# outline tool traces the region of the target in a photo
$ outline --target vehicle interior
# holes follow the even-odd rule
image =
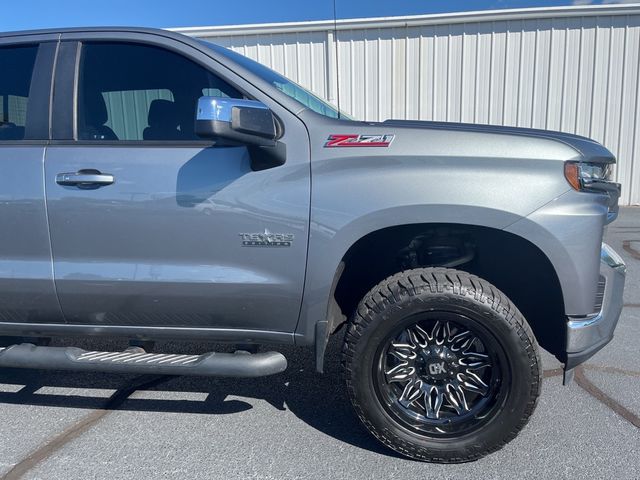
[[[194,130],[194,114],[198,98],[205,95],[238,98],[244,98],[239,91],[201,66],[176,53],[152,46],[121,43],[88,43],[83,46],[80,70],[78,110],[78,140],[170,141],[199,140]]]
[[[8,49],[0,48],[0,64],[15,65],[13,75],[0,75],[0,140],[24,140],[27,111],[27,106],[32,73],[37,53],[37,46],[27,46],[18,48],[14,47]],[[24,54],[26,50],[29,54]]]

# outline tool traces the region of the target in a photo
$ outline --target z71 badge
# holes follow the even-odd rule
[[[392,142],[395,136],[394,134],[379,135],[342,134],[331,134],[324,146],[325,148],[334,147],[388,147]]]
[[[242,240],[242,246],[247,247],[290,247],[294,239],[294,234],[282,233],[272,233],[265,229],[264,233],[241,233],[239,234]]]

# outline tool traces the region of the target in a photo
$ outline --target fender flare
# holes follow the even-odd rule
[[[313,258],[308,258],[307,269],[307,278],[301,312],[295,336],[297,344],[313,344],[315,348],[316,370],[322,374],[326,346],[333,329],[340,321],[337,316],[343,316],[334,299],[334,292],[344,268],[344,258],[350,248],[367,235],[386,228],[415,224],[447,223],[489,228],[503,231],[525,217],[507,211],[467,205],[411,205],[391,208],[370,213],[354,219],[338,230],[333,232],[311,222],[310,251],[314,252]],[[537,248],[546,258],[550,259],[546,249],[527,238],[521,237]]]

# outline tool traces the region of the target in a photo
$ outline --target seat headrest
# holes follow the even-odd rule
[[[84,99],[84,124],[95,127],[104,125],[108,120],[108,112],[104,98],[100,92],[86,92]]]
[[[173,128],[177,128],[179,124],[178,113],[175,103],[171,101],[162,99],[156,99],[151,102],[148,117],[148,124],[150,127]]]

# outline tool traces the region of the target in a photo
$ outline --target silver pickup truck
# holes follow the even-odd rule
[[[343,363],[348,393],[362,423],[384,444],[409,457],[438,463],[474,460],[500,448],[522,429],[535,408],[541,385],[540,345],[564,363],[566,382],[575,368],[611,340],[621,309],[626,265],[602,239],[605,226],[616,218],[620,187],[609,179],[616,158],[596,141],[563,133],[515,128],[415,121],[360,122],[354,120],[281,75],[232,51],[170,32],[144,29],[96,28],[0,33],[0,335],[17,338],[0,349],[0,367],[191,375],[256,377],[284,372],[288,362],[282,354],[258,346],[291,344],[315,349],[316,368],[320,373],[329,336],[343,330]],[[72,346],[48,346],[49,338],[99,335],[129,339],[131,347],[121,352],[88,351]],[[162,338],[235,344],[238,348],[192,355],[153,352],[153,342]]]

